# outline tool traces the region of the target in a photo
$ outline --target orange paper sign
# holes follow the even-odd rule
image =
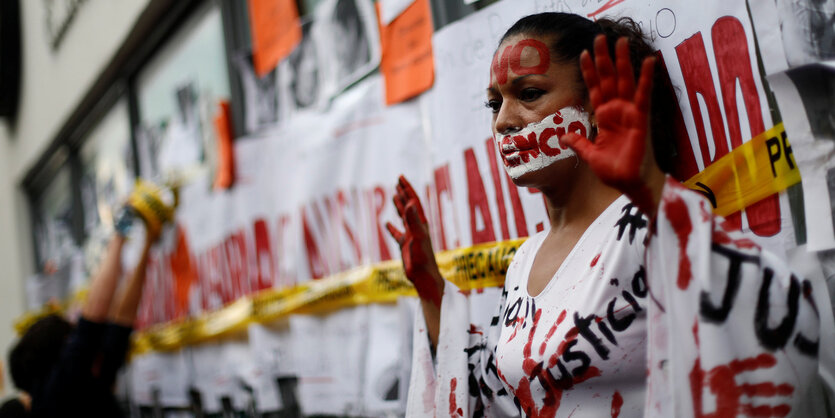
[[[429,0],[415,0],[401,15],[397,17],[388,25],[380,27],[382,52],[381,69],[385,79],[386,103],[390,105],[409,99],[429,89],[434,82],[434,60],[432,45],[433,26]]]
[[[235,177],[234,162],[233,139],[234,134],[232,128],[230,107],[228,101],[224,100],[219,103],[218,112],[214,119],[214,123],[217,137],[217,167],[214,184],[214,189],[226,189],[232,186]]]
[[[288,56],[301,40],[302,32],[296,0],[248,0],[249,9],[254,68],[258,77],[262,77],[274,69],[280,60]]]

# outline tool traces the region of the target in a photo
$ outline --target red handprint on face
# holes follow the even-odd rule
[[[420,298],[440,307],[443,283],[434,255],[428,230],[428,224],[419,199],[409,182],[401,175],[398,182],[393,200],[398,214],[404,223],[405,231],[401,232],[388,221],[386,225],[387,229],[400,246],[404,270],[407,277],[416,288]]]
[[[771,382],[737,384],[736,376],[745,372],[774,367],[777,362],[774,356],[770,354],[760,354],[759,356],[733,361],[727,364],[718,366],[705,373],[697,359],[689,375],[694,409],[694,416],[698,418],[714,418],[735,417],[739,415],[763,417],[783,417],[788,415],[791,410],[790,406],[786,404],[770,405],[754,405],[750,403],[742,403],[743,397],[750,399],[757,397],[763,398],[779,396],[787,397],[793,394],[794,386],[784,383],[779,385]],[[706,414],[703,410],[703,391],[705,387],[709,388],[711,394],[715,396],[716,407],[714,412]]]
[[[648,164],[655,164],[650,153],[645,152],[649,129],[648,125],[655,58],[650,56],[644,60],[636,90],[628,43],[624,37],[616,42],[616,62],[612,63],[605,36],[601,35],[594,40],[595,57],[593,61],[588,51],[584,51],[580,58],[581,70],[589,92],[589,97],[597,122],[597,134],[593,142],[578,133],[567,133],[560,138],[561,144],[571,147],[592,169],[604,183],[625,193],[646,213],[653,214],[655,210],[652,196],[644,177]]]

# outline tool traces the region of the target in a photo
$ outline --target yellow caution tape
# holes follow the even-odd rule
[[[716,214],[724,216],[737,212],[767,197],[784,190],[791,186],[800,182],[801,178],[783,124],[781,123],[750,140],[719,159],[699,173],[684,182],[686,186],[703,194],[710,200]]]
[[[405,276],[399,259],[360,267],[321,279],[282,289],[269,289],[247,297],[241,298],[221,309],[196,317],[155,325],[134,334],[131,356],[153,351],[172,351],[186,346],[216,339],[237,332],[244,331],[249,324],[255,322],[268,322],[293,314],[310,313],[319,314],[343,308],[372,303],[394,303],[400,297],[413,297],[418,294]],[[518,239],[501,242],[483,244],[437,253],[436,258],[440,271],[445,278],[464,291],[492,287],[502,286],[507,269],[516,251],[525,239]],[[51,305],[42,312],[27,313],[16,322],[15,327],[20,335],[33,323],[45,314],[61,312],[63,308]]]
[[[368,266],[363,266],[318,280],[314,280],[289,288],[267,290],[240,299],[228,306],[202,316],[181,321],[156,325],[135,334],[132,354],[137,355],[153,350],[168,351],[210,340],[243,330],[251,323],[269,322],[293,314],[320,314],[339,309],[371,303],[393,303],[400,297],[413,297],[418,294],[405,276],[399,259]],[[436,259],[443,276],[462,290],[469,290],[502,286],[507,269],[517,249],[525,239],[518,239],[501,242],[484,244],[436,253]]]

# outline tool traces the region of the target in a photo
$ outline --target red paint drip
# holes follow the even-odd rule
[[[699,332],[698,320],[696,319],[693,324],[692,331],[694,338],[697,348],[700,344],[698,332]]]
[[[618,418],[624,401],[621,395],[618,391],[615,391],[612,398],[611,411],[611,418]]]
[[[686,204],[680,196],[675,194],[667,194],[663,199],[664,209],[675,233],[676,233],[679,243],[679,268],[677,282],[678,287],[683,290],[687,289],[692,279],[691,264],[687,251],[688,240],[693,228],[689,215]]]
[[[457,378],[452,378],[450,382],[450,390],[449,401],[450,405],[449,408],[449,412],[450,416],[463,416],[463,410],[457,407],[457,403],[455,395],[455,391],[457,386]]]
[[[601,255],[600,253],[593,258],[590,264],[590,267],[594,267],[597,263]]]
[[[478,329],[474,324],[470,324],[469,334],[476,334],[483,335],[483,332],[479,331]]]

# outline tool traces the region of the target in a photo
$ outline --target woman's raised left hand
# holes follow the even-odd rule
[[[654,213],[663,183],[663,174],[660,184],[656,185],[659,171],[651,151],[648,153],[650,100],[655,61],[655,57],[648,57],[643,62],[639,79],[636,88],[627,38],[621,38],[616,42],[614,64],[610,56],[605,35],[600,35],[594,40],[595,59],[586,50],[581,54],[580,63],[583,77],[587,86],[590,100],[597,123],[597,135],[592,140],[576,133],[567,133],[560,138],[561,143],[572,148],[592,169],[604,183],[619,190],[631,198],[641,210],[650,215]]]

